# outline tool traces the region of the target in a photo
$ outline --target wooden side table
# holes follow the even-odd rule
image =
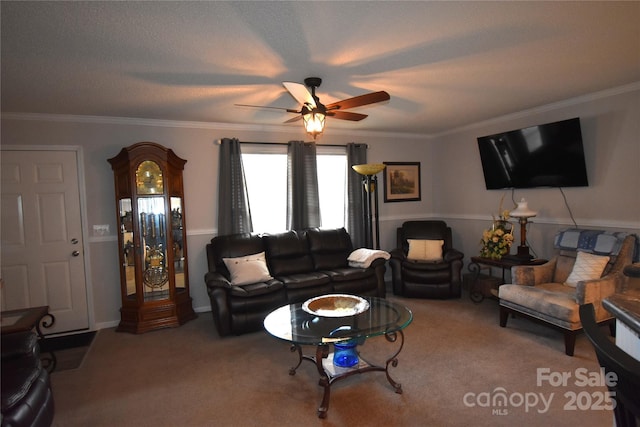
[[[52,327],[55,322],[55,317],[49,312],[49,306],[41,306],[0,312],[0,332],[2,335],[20,332],[31,331],[35,329],[41,343],[46,338],[40,327],[48,328]],[[55,371],[56,359],[54,352],[50,351],[47,356],[42,357],[43,366],[50,372]]]
[[[481,277],[481,270],[488,270],[488,277],[492,278],[492,267],[501,268],[501,277],[495,279],[499,279],[497,286],[499,286],[505,283],[505,272],[514,266],[527,265],[538,265],[546,263],[548,260],[544,259],[520,260],[512,258],[503,258],[499,260],[476,256],[471,257],[471,262],[468,266],[469,272],[473,275],[470,287],[470,299],[476,303],[479,303],[483,301],[486,295],[478,290],[478,284]],[[497,293],[493,295],[497,297]]]

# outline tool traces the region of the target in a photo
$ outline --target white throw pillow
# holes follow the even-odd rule
[[[232,285],[242,285],[261,282],[269,280],[274,278],[270,274],[266,263],[265,252],[234,258],[223,258],[225,265],[229,271]]]
[[[424,240],[408,239],[409,247],[409,251],[407,257],[409,259],[425,261],[442,261],[442,247],[445,241],[441,240]]]
[[[575,287],[579,281],[592,280],[600,278],[610,258],[609,256],[604,256],[596,255],[581,251],[580,250],[577,254],[576,260],[572,271],[567,279],[566,278],[565,284],[572,287]]]

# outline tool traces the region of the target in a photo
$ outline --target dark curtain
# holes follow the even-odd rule
[[[242,233],[249,233],[253,231],[249,202],[242,162],[240,143],[237,139],[223,138],[221,144],[219,159],[218,196],[218,235]]]
[[[287,173],[287,230],[298,230],[313,227],[319,227],[321,223],[320,218],[319,197],[317,177],[316,148],[315,144],[298,141],[290,141],[288,148]]]
[[[349,143],[347,146],[347,162],[348,166],[347,179],[347,221],[346,228],[351,237],[354,248],[364,247],[366,243],[366,226],[364,218],[364,190],[362,182],[363,177],[352,169],[352,165],[363,164],[367,164],[367,144],[361,144]]]

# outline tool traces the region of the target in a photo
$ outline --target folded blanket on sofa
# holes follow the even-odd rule
[[[615,232],[599,230],[583,229],[567,229],[558,233],[555,238],[555,246],[557,249],[578,250],[599,255],[604,255],[617,256],[624,240],[629,233],[623,232]]]
[[[390,259],[390,255],[387,251],[369,249],[365,248],[360,248],[355,250],[349,255],[348,260],[349,266],[353,267],[362,268],[368,268],[375,259],[382,258],[386,260]]]

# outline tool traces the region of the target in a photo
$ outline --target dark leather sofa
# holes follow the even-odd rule
[[[36,333],[30,332],[19,332],[2,335],[1,341],[2,351],[1,367],[2,371],[1,384],[1,427],[28,426],[49,426],[53,423],[54,409],[54,404],[49,375],[40,362],[39,348]]]
[[[353,250],[351,239],[345,228],[326,230],[315,228],[301,231],[290,231],[278,234],[234,234],[214,237],[206,247],[208,268],[205,279],[215,325],[220,336],[235,335],[261,330],[263,321],[267,314],[276,308],[285,304],[305,301],[309,298],[329,293],[344,293],[365,296],[385,297],[386,291],[384,279],[386,259],[375,259],[368,268],[349,267],[347,258]],[[232,285],[229,272],[222,258],[240,257],[265,251],[268,268],[273,279],[245,285]]]

